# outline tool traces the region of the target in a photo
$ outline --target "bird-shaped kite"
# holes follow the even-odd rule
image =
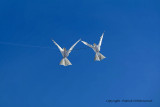
[[[72,65],[71,62],[66,58],[68,57],[70,53],[73,49],[75,46],[81,39],[80,39],[68,50],[65,49],[67,48],[63,48],[63,49],[53,40],[52,40],[54,43],[59,49],[63,57],[63,58],[60,63],[60,65],[69,66],[67,65]]]
[[[100,38],[99,44],[97,46],[95,43],[92,45],[91,45],[84,41],[80,41],[83,43],[93,49],[96,54],[95,55],[94,61],[95,60],[96,61],[100,61],[105,58],[107,58],[100,53],[100,48],[101,46],[104,33],[103,33],[101,37]]]

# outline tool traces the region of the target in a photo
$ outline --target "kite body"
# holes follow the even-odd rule
[[[83,41],[81,42],[93,49],[96,54],[95,55],[94,61],[95,60],[96,61],[100,61],[104,59],[105,58],[107,58],[100,53],[100,48],[101,46],[104,33],[103,33],[101,37],[100,38],[99,44],[97,46],[95,43],[92,45],[88,44],[87,42]]]
[[[60,63],[59,65],[64,65],[65,66],[72,65],[71,62],[66,58],[70,55],[69,54],[66,49],[67,48],[63,48],[63,51],[61,53],[63,57],[63,58]]]
[[[53,40],[52,40],[54,43],[59,49],[63,57],[64,58],[60,61],[59,65],[68,66],[69,65],[73,65],[71,63],[67,58],[75,46],[80,40],[78,40],[67,52],[66,48],[63,48],[63,49]]]

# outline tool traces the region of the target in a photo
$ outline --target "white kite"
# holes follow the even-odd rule
[[[53,40],[52,40],[54,43],[59,49],[63,57],[63,58],[60,63],[60,65],[69,66],[67,65],[72,65],[71,62],[66,58],[68,57],[70,53],[73,49],[75,46],[81,39],[79,40],[67,51],[66,48],[63,48],[63,49]]]
[[[105,58],[107,58],[100,53],[100,48],[101,46],[104,33],[103,33],[101,37],[100,38],[99,44],[97,46],[95,43],[92,45],[88,44],[87,42],[83,41],[81,42],[93,49],[96,54],[95,55],[94,61],[95,60],[96,61],[100,61]]]

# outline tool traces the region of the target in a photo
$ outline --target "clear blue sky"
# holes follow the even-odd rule
[[[74,0],[1,0],[0,3],[0,81],[0,107],[160,107],[160,54],[160,0]],[[85,41],[92,44],[99,42],[99,38],[105,29],[104,37],[101,49],[101,53],[108,58],[100,62],[94,62],[94,53],[92,49],[73,50],[68,58],[73,65],[68,67],[64,67],[58,65],[62,57],[56,46],[52,43],[51,39],[54,39],[60,46],[68,48],[80,38]],[[153,103],[123,103],[111,104],[104,101],[108,99],[152,99]],[[33,46],[50,47],[52,48],[42,48],[6,45],[1,42],[9,43],[29,45]],[[86,46],[80,43],[74,48],[86,48]]]

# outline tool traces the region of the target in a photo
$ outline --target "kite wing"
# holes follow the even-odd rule
[[[91,48],[93,48],[93,46],[84,41],[80,41]]]
[[[75,44],[71,46],[71,47],[68,51],[68,56],[69,54],[77,44],[81,39],[79,39]]]
[[[62,54],[63,50],[54,40],[53,40],[52,40],[54,43],[59,49]]]
[[[100,49],[102,42],[102,38],[103,40],[104,32],[100,38],[99,44],[98,45],[99,49]]]

